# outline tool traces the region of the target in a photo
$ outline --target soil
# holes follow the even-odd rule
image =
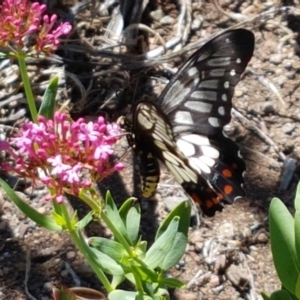
[[[144,11],[141,22],[153,30],[141,31],[137,45],[133,47],[122,47],[122,57],[116,48],[114,53],[109,47],[113,37],[104,37],[115,6],[104,10],[104,1],[68,2],[56,2],[50,9],[64,20],[72,21],[74,31],[67,41],[63,42],[55,58],[29,63],[31,77],[38,102],[43,94],[42,86],[48,76],[45,71],[49,69],[51,73],[69,71],[59,88],[59,100],[61,104],[72,98],[69,109],[74,117],[104,114],[113,120],[124,111],[133,100],[141,98],[155,98],[186,57],[199,47],[197,42],[206,40],[225,29],[241,26],[254,32],[256,41],[254,55],[235,91],[232,123],[236,140],[247,166],[244,185],[247,196],[225,207],[223,211],[210,218],[200,218],[200,224],[195,221],[198,211],[191,222],[188,245],[184,256],[169,273],[186,284],[186,288],[172,292],[171,300],[218,299],[262,299],[260,292],[269,294],[281,287],[273,265],[268,230],[268,207],[273,196],[279,197],[292,210],[296,186],[299,180],[300,138],[300,47],[300,1],[235,1],[219,0],[217,9],[213,1],[186,1],[162,0],[151,1]],[[51,299],[51,290],[53,286],[61,283],[68,287],[80,285],[102,290],[91,270],[75,248],[66,233],[51,233],[30,222],[0,190],[0,299]],[[141,201],[142,217],[141,236],[151,243],[157,228],[174,202],[184,198],[182,190],[175,182],[167,169],[162,168],[162,177],[154,201]],[[26,118],[24,96],[19,77],[9,85],[7,79],[9,67],[18,74],[12,62],[0,68],[0,85],[4,90],[0,94],[1,116],[0,127],[3,133],[11,126],[19,126]],[[118,204],[133,195],[139,198],[140,192],[134,160],[130,152],[124,159],[126,170],[99,184],[100,191],[110,190]],[[183,3],[190,3],[191,20],[187,20],[184,28],[193,28],[182,40],[182,46],[155,57],[140,61],[141,54],[159,47],[161,38],[165,43],[177,35],[176,26]],[[43,187],[33,189],[28,182],[18,181],[14,176],[6,174],[5,178],[17,190],[19,194],[41,212],[47,214],[52,208],[42,199],[46,192]],[[86,235],[110,236],[106,229],[94,224],[87,229]],[[81,215],[85,209],[78,201],[70,199],[70,203]],[[125,136],[118,145],[120,157],[128,147]],[[77,6],[86,2],[87,6]],[[127,18],[124,24],[131,23]],[[12,100],[4,103],[7,98]]]

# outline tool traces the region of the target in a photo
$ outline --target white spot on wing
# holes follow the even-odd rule
[[[217,87],[218,87],[218,85],[219,81],[217,80],[204,80],[206,81],[202,81],[199,85],[199,88],[203,88],[214,89]]]
[[[241,63],[241,59],[239,58],[237,58],[236,61],[237,64],[240,64]]]
[[[202,99],[214,101],[217,100],[217,93],[214,91],[196,90],[198,91],[194,91],[191,95],[191,97],[197,98],[198,99]],[[185,106],[187,106],[186,103]],[[190,100],[189,102],[191,102]]]
[[[222,94],[221,98],[225,103],[228,99],[227,98],[227,94],[223,93],[225,94]]]
[[[201,150],[204,156],[210,157],[216,159],[219,157],[219,151],[211,146],[201,146]]]
[[[211,173],[211,169],[207,165],[197,158],[193,157],[191,158],[189,158],[189,162],[190,166],[201,174],[203,172],[207,174],[209,174]]]
[[[235,76],[236,74],[236,72],[233,68],[230,72],[231,77],[232,76]]]
[[[176,143],[179,149],[184,155],[188,157],[194,155],[195,153],[195,147],[191,143],[186,141],[182,139],[178,139]]]
[[[196,145],[210,145],[209,139],[206,137],[201,135],[193,134],[188,134],[190,135],[186,135],[179,137],[182,139],[188,142],[192,143]]]
[[[224,68],[220,69],[214,69],[210,70],[209,75],[213,77],[223,77],[225,74],[226,69],[222,69]]]
[[[194,122],[192,118],[192,116],[189,112],[183,111],[180,111],[176,112],[176,113],[174,117],[174,121],[177,123],[182,124],[193,124]]]
[[[200,112],[204,113],[208,113],[211,112],[211,111],[213,107],[213,105],[208,103],[200,102],[199,100],[197,107],[194,107],[194,110]]]
[[[209,119],[208,117],[208,122],[209,122],[211,126],[216,127],[220,127],[219,119],[214,117],[210,117]]]
[[[224,88],[227,89],[228,89],[230,85],[229,86],[229,81],[225,81],[224,84]]]
[[[198,69],[195,67],[190,68],[187,72],[188,76],[192,77],[198,73],[199,73]]]
[[[215,164],[215,160],[210,157],[206,156],[201,156],[199,159],[208,166],[211,167],[213,167]]]
[[[223,57],[213,58],[209,59],[207,63],[209,66],[216,67],[226,66],[230,65],[231,61],[231,57],[225,57],[221,56]]]
[[[218,113],[222,116],[226,115],[225,114],[225,108],[222,106],[221,105],[218,109]]]

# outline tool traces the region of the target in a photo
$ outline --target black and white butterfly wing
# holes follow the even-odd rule
[[[136,147],[139,153],[147,152],[164,162],[178,181],[195,201],[199,203],[204,213],[210,215],[221,208],[221,201],[232,202],[236,197],[244,195],[242,187],[243,179],[242,174],[245,170],[245,164],[238,154],[238,148],[235,143],[223,135],[223,128],[231,119],[232,98],[234,89],[252,56],[254,48],[254,36],[250,31],[242,29],[226,31],[208,42],[191,56],[170,81],[155,104],[150,102],[138,102],[133,109],[133,129]],[[148,171],[144,170],[145,179]]]
[[[245,170],[245,164],[238,154],[238,148],[235,143],[223,135],[223,128],[231,119],[232,98],[234,89],[252,56],[254,49],[254,36],[249,30],[239,29],[225,32],[210,41],[192,55],[171,80],[162,93],[158,100],[158,104],[167,116],[173,131],[178,149],[184,154],[192,167],[212,185],[219,198],[231,203],[236,197],[244,195],[242,187],[243,179],[242,174]]]

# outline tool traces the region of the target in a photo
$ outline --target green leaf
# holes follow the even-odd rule
[[[93,211],[90,212],[83,218],[78,222],[76,223],[75,228],[79,230],[81,230],[85,228],[93,219]]]
[[[160,236],[166,229],[170,222],[172,217],[173,218],[176,216],[180,217],[178,229],[172,245],[168,254],[164,259],[160,267],[163,270],[167,270],[176,264],[180,260],[183,255],[186,248],[187,243],[188,239],[188,231],[190,223],[191,207],[190,201],[184,201],[174,208],[161,225],[157,232],[156,236]]]
[[[124,276],[124,272],[121,266],[115,261],[106,254],[103,253],[94,248],[88,247],[91,256],[92,255],[94,260],[105,273],[110,274],[116,276]]]
[[[297,299],[300,299],[300,274],[298,274],[297,282],[296,284],[295,291],[292,293],[296,295]]]
[[[137,297],[137,293],[136,292],[120,290],[115,290],[108,294],[108,300],[134,300],[139,299],[135,297]]]
[[[299,181],[297,188],[295,199],[295,204],[294,202],[295,208],[295,217],[294,215],[295,223],[295,245],[297,257],[297,259],[300,263],[300,183]]]
[[[174,219],[170,222],[168,227],[160,236],[154,243],[147,252],[144,261],[147,265],[148,267],[153,269],[159,266],[160,267],[167,256],[168,256],[172,246],[178,230],[179,222],[179,217],[174,217]]]
[[[270,300],[270,297],[268,296],[263,292],[261,292],[261,297],[262,295],[263,300]]]
[[[152,282],[150,283],[158,282],[159,276],[155,271],[151,269],[147,266],[141,265],[133,265],[133,266],[130,267],[134,270],[132,271],[138,272],[139,276],[143,282]],[[135,262],[132,260],[134,264]],[[130,276],[126,277],[129,278]],[[131,280],[130,278],[129,280]]]
[[[124,281],[126,277],[122,275],[120,276],[112,276],[111,285],[112,289],[115,290],[118,285],[120,284]]]
[[[57,224],[54,220],[54,219],[44,215],[40,213],[34,209],[20,198],[19,197],[14,191],[6,182],[1,179],[0,180],[0,184],[10,199],[23,213],[37,224],[51,231],[61,231],[62,227]]]
[[[136,198],[129,198],[129,199],[125,201],[122,205],[119,210],[119,213],[127,230],[127,232],[132,243],[134,245],[137,243],[139,235],[139,231],[141,215],[140,207],[138,203],[134,203],[136,202]]]
[[[157,231],[155,239],[159,238],[167,229],[170,223],[173,219],[176,216],[180,217],[180,219],[178,231],[182,233],[187,236],[188,231],[190,223],[191,209],[191,205],[190,201],[187,200],[182,202],[173,209],[162,223]]]
[[[185,287],[184,283],[179,280],[175,278],[164,278],[160,281],[160,285],[162,286],[166,286],[168,288],[181,288]]]
[[[295,291],[296,285],[298,278],[299,271],[298,266],[297,256],[295,246],[295,239],[294,220],[293,218],[283,203],[277,198],[273,198],[270,205],[269,214],[269,222],[271,241],[271,246],[275,267],[279,278],[286,289],[292,293]]]
[[[132,242],[127,233],[126,228],[124,224],[122,219],[109,191],[108,191],[106,195],[105,204],[105,213],[112,224],[126,240],[129,244],[129,245],[133,246]]]
[[[293,300],[293,298],[292,298],[290,293],[289,292],[284,290],[279,290],[281,291],[277,291],[273,293],[272,293],[269,299],[272,300]]]
[[[115,241],[100,237],[91,237],[88,242],[89,245],[94,248],[106,254],[114,260],[118,262],[120,262],[125,255],[127,255],[127,253],[123,246],[119,243]]]
[[[131,240],[133,245],[135,245],[137,243],[139,236],[140,224],[141,214],[140,207],[137,203],[135,206],[131,207],[131,208],[128,213],[126,218],[125,225],[126,226],[129,237]]]
[[[58,80],[59,80],[58,76],[54,76],[51,80],[43,96],[43,97],[40,109],[38,114],[43,116],[47,119],[53,119],[54,112],[55,108],[55,100],[58,88]]]

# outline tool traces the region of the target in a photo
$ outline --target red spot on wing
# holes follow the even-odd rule
[[[222,172],[223,176],[227,178],[233,177],[232,176],[232,172],[228,169],[224,169]]]
[[[232,193],[233,189],[234,188],[230,185],[226,185],[223,190],[226,195],[228,195]]]

